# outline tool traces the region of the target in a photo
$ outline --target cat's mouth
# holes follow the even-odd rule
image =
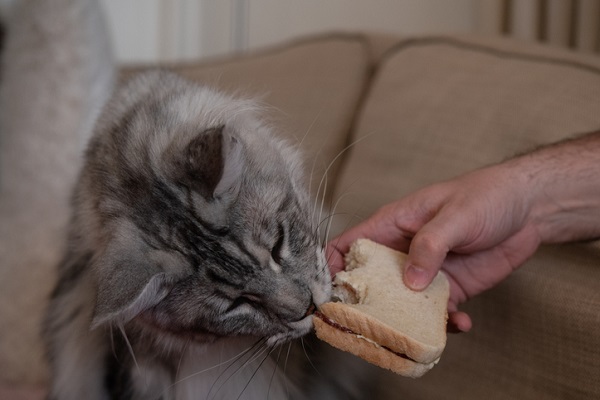
[[[311,311],[307,313],[305,317],[300,320],[293,322],[287,323],[286,325],[289,329],[283,332],[275,334],[268,339],[267,344],[270,346],[275,346],[298,338],[306,335],[312,331],[313,327],[313,314],[317,307],[313,307]]]
[[[301,337],[306,335],[312,331],[314,326],[313,323],[314,314],[318,308],[315,303],[311,302],[304,315],[302,318],[296,321],[286,323],[287,330],[283,332],[275,334],[268,339],[267,344],[273,346],[287,342]]]

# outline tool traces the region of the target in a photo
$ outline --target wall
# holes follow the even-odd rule
[[[470,32],[474,30],[479,0],[243,0],[101,0],[105,7],[116,47],[118,59],[124,62],[147,62],[197,58],[246,51],[301,35],[334,30],[364,30],[402,34],[456,32]]]
[[[472,31],[474,26],[474,0],[377,0],[373,1],[355,0],[315,0],[293,1],[267,0],[252,0],[249,12],[249,37],[250,47],[272,43],[278,40],[315,32],[335,30],[362,30],[408,34],[414,33],[467,32]]]

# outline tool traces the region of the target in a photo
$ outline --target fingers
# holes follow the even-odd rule
[[[471,319],[468,314],[458,311],[458,306],[456,302],[450,299],[448,303],[448,311],[447,332],[451,333],[455,333],[468,332],[472,327],[472,323]]]
[[[472,222],[466,217],[456,219],[456,213],[450,208],[443,207],[427,222],[417,232],[411,242],[408,254],[404,277],[405,284],[413,290],[420,291],[428,287],[440,269],[449,252],[462,246],[469,240],[470,233],[473,229]]]
[[[426,288],[432,281],[440,269],[445,258],[448,252],[452,247],[453,238],[450,236],[450,232],[443,232],[444,226],[434,220],[427,224],[416,234],[411,243],[408,255],[404,276],[405,285],[414,290],[420,291]]]
[[[452,311],[454,312],[449,312],[447,324],[447,331],[451,333],[455,333],[468,332],[472,327],[472,323],[471,319],[468,314],[458,311]]]
[[[416,234],[410,246],[406,266],[404,272],[404,280],[406,285],[413,290],[420,291],[425,289],[433,280],[440,269],[445,258],[450,248],[447,238],[434,230],[424,228]]]

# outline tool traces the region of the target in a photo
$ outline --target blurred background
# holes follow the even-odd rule
[[[472,33],[514,36],[524,40],[541,41],[586,52],[600,51],[600,0],[335,0],[103,0],[119,61],[128,63],[184,60],[246,52],[253,49],[303,35],[331,31],[355,31],[386,32],[406,35],[440,33]]]

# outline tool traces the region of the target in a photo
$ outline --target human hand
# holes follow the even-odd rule
[[[413,290],[422,290],[428,286],[440,269],[446,274],[450,283],[449,314],[448,327],[450,331],[469,331],[472,325],[471,319],[466,313],[458,311],[458,305],[502,281],[533,254],[541,242],[539,233],[530,215],[531,203],[526,180],[519,172],[502,165],[476,171],[453,180],[431,186],[383,207],[368,219],[334,239],[327,245],[327,255],[332,276],[344,268],[343,257],[355,239],[367,238],[384,245],[408,253],[404,277],[405,284]]]

